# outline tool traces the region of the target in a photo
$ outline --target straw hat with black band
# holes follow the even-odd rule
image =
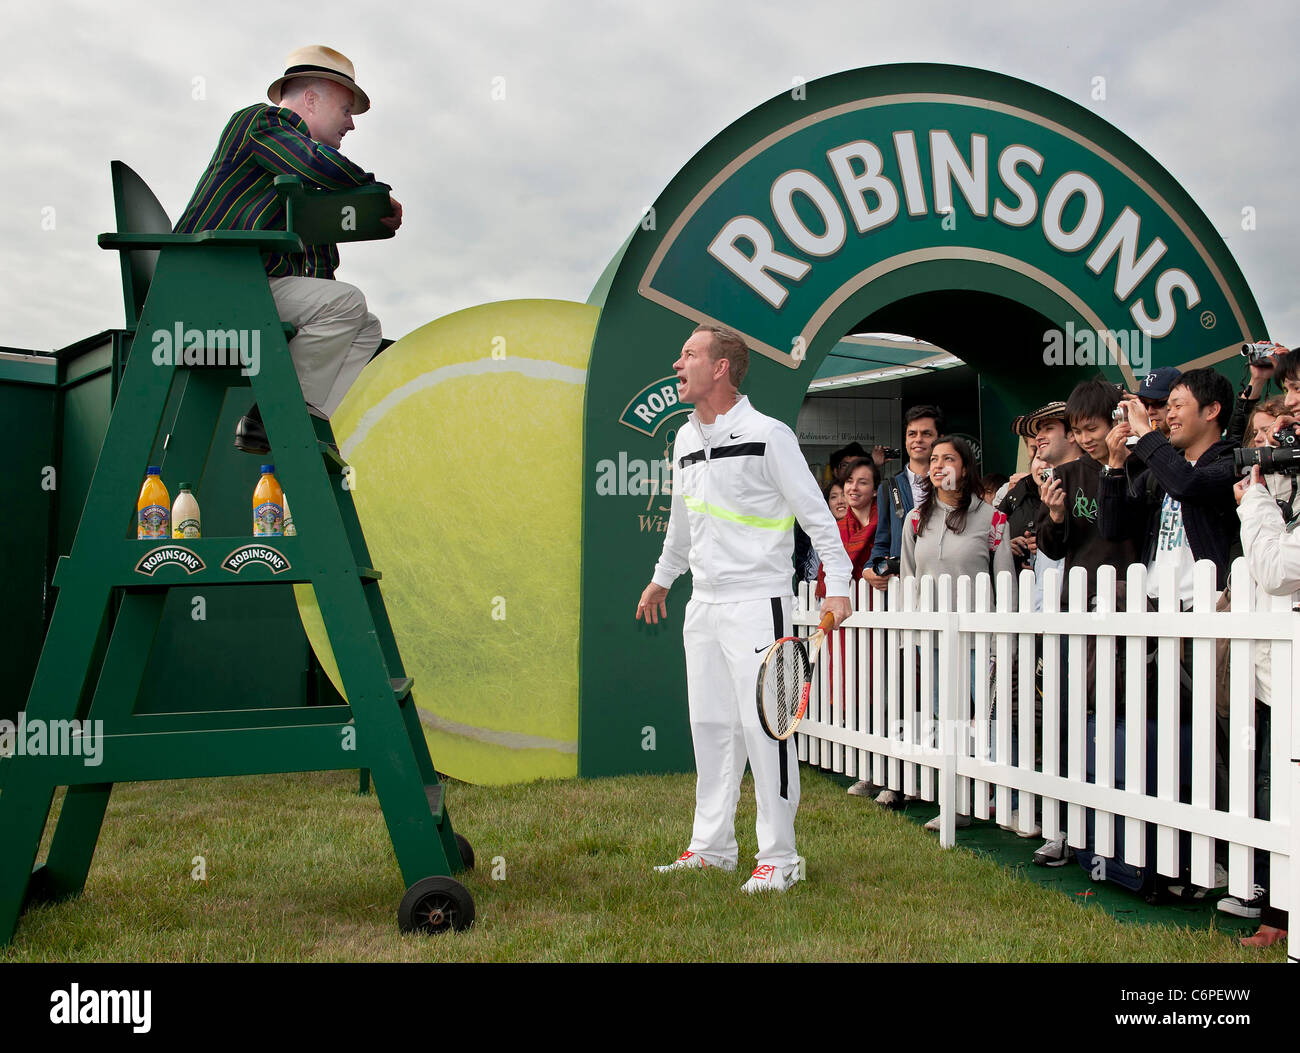
[[[1046,423],[1056,420],[1060,421],[1068,428],[1068,423],[1065,401],[1056,400],[1040,407],[1028,416],[1025,422],[1026,428],[1031,436],[1035,436],[1040,428]]]
[[[364,91],[356,84],[353,63],[339,52],[322,45],[312,45],[292,50],[287,57],[285,73],[269,86],[267,94],[270,101],[278,106],[281,102],[284,84],[293,78],[309,77],[333,81],[350,89],[354,96],[353,115],[364,114],[370,107],[370,100]]]

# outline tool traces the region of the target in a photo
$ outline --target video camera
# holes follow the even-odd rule
[[[1242,344],[1240,354],[1247,359],[1248,364],[1255,364],[1271,358],[1274,354],[1286,352],[1288,348],[1271,341],[1258,341],[1260,342],[1246,343]]]

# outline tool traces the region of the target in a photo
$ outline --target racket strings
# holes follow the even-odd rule
[[[785,735],[794,723],[802,698],[803,689],[810,677],[809,661],[802,645],[798,641],[788,640],[776,647],[765,664],[762,696],[765,718],[770,730],[779,737]]]

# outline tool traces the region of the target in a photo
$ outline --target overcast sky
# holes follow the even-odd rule
[[[361,286],[392,338],[451,311],[498,299],[537,297],[583,300],[644,209],[701,146],[735,119],[793,83],[861,66],[907,60],[979,66],[1031,81],[1095,110],[1141,144],[1181,182],[1225,238],[1250,283],[1274,339],[1300,344],[1300,309],[1296,301],[1297,190],[1300,17],[1290,3],[1051,3],[1041,0],[978,4],[801,1],[775,4],[664,0],[641,4],[499,0],[478,4],[173,2],[53,3],[4,8],[0,103],[6,150],[0,173],[0,252],[5,280],[0,346],[50,350],[123,322],[118,260],[95,245],[96,234],[114,228],[108,161],[121,158],[144,176],[174,220],[187,200],[230,112],[261,99],[293,47],[323,42],[349,55],[374,105],[344,141],[343,152],[393,186],[405,209],[405,225],[395,241],[344,246],[340,278]],[[1256,208],[1257,230],[1240,229],[1245,206]],[[1096,76],[1106,77],[1106,100],[1089,97]],[[496,77],[504,78],[505,100],[491,99]]]

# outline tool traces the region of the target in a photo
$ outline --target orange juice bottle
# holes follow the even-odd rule
[[[170,533],[170,498],[167,490],[161,479],[159,466],[149,466],[137,503],[137,539],[150,540],[168,539]]]
[[[253,524],[254,536],[282,536],[283,530],[284,504],[283,491],[274,474],[275,468],[273,464],[262,464],[261,469],[262,474],[253,494]]]

